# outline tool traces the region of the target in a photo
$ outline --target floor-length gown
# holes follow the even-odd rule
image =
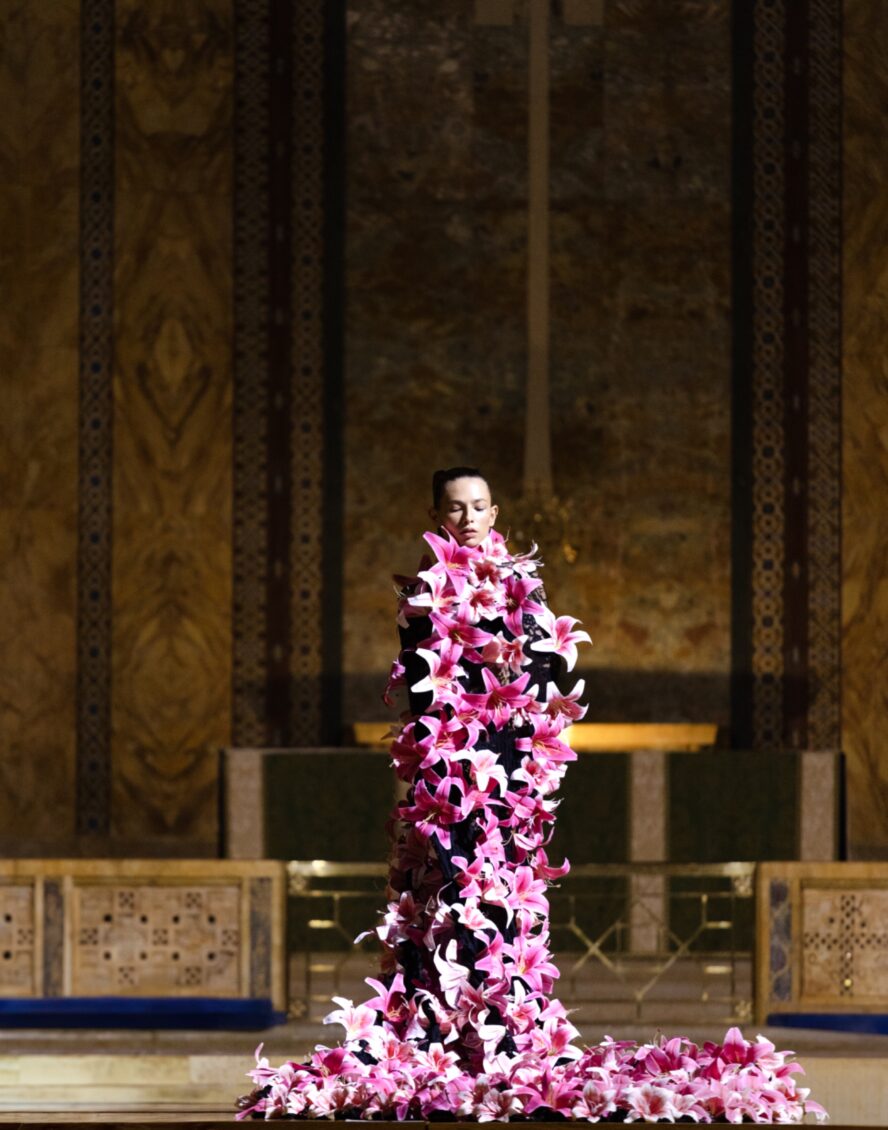
[[[547,855],[558,805],[554,795],[574,754],[564,740],[564,729],[583,715],[581,681],[571,692],[557,689],[556,667],[574,668],[578,644],[590,640],[572,617],[557,617],[547,608],[534,557],[513,555],[494,531],[478,547],[461,546],[449,536],[424,535],[435,556],[413,579],[403,579],[397,612],[402,646],[386,693],[406,687],[410,706],[390,750],[395,770],[410,787],[390,819],[393,847],[388,906],[376,930],[383,950],[381,975],[367,980],[374,994],[360,1005],[341,998],[327,1020],[344,1026],[346,1039],[335,1048],[319,1047],[310,1059],[273,1068],[262,1058],[251,1074],[257,1089],[243,1100],[239,1117],[460,1118],[464,1119],[685,1117],[709,1122],[718,1103],[689,1067],[698,1049],[683,1040],[670,1041],[664,1067],[662,1049],[607,1042],[582,1049],[566,1010],[551,991],[558,974],[549,950],[548,885],[568,869],[551,865]]]

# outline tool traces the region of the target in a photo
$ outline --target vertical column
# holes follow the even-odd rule
[[[293,78],[293,28],[297,6],[286,0],[271,0],[268,29],[271,64],[269,74],[268,223],[268,311],[267,334],[268,381],[267,403],[266,494],[268,511],[267,540],[265,644],[267,741],[272,745],[291,745],[292,659],[292,622],[290,600],[294,562],[291,551],[292,499],[291,459],[294,441],[291,418],[292,388],[292,341],[293,256],[292,217],[293,120],[290,107]]]
[[[324,241],[324,56],[325,34],[323,0],[307,0],[296,7],[292,30],[293,80],[291,100],[294,142],[292,161],[293,286],[291,299],[292,337],[292,391],[287,422],[293,438],[291,458],[292,495],[291,558],[293,580],[289,611],[292,621],[292,680],[291,729],[294,745],[319,744],[323,725],[322,713],[324,562]]]
[[[634,751],[630,756],[630,861],[635,862],[663,862],[666,858],[666,755],[661,751]],[[664,948],[662,934],[666,919],[666,885],[663,875],[632,875],[630,885],[631,908],[630,915],[630,938],[632,953],[659,952]]]
[[[808,363],[809,367],[807,501],[808,614],[808,691],[807,748],[836,751],[841,748],[841,531],[842,307],[841,262],[842,217],[841,112],[842,86],[840,0],[809,0],[808,83],[809,120],[808,166],[809,178]]]
[[[267,745],[266,646],[268,522],[267,472],[269,252],[270,224],[268,198],[270,63],[272,46],[269,39],[269,0],[235,0],[233,287],[234,292],[233,419],[233,574],[232,742],[240,746]]]
[[[81,243],[78,581],[77,780],[77,831],[85,835],[107,835],[110,828],[110,704],[112,685],[111,654],[112,421],[114,202],[114,0],[83,0],[81,11]]]
[[[548,498],[552,493],[549,375],[549,18],[549,0],[531,0],[529,9],[528,174],[527,372],[524,465],[524,491],[530,497]]]
[[[758,749],[780,749],[783,733],[784,466],[784,363],[783,359],[784,287],[784,58],[785,0],[776,0],[772,5],[756,4],[754,34],[753,190],[755,206],[753,241],[753,427],[752,431],[753,511],[752,616],[752,741]]]
[[[784,88],[783,272],[783,474],[784,524],[782,700],[782,745],[796,750],[807,747],[807,717],[809,693],[808,662],[808,306],[809,173],[808,164],[808,90],[809,82],[808,41],[809,6],[806,0],[796,0],[786,6]]]

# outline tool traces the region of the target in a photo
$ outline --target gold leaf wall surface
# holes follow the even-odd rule
[[[28,852],[37,841],[72,834],[74,813],[76,616],[79,146],[79,5],[72,0],[43,3],[2,0],[0,67],[0,241],[0,398],[0,667],[0,851]]]
[[[167,845],[174,854],[211,854],[215,848],[216,749],[229,740],[231,665],[231,225],[232,5],[224,0],[195,0],[187,5],[157,0],[149,5],[122,0],[116,11],[116,369],[114,385],[112,834],[121,850],[129,843]]]
[[[844,190],[843,277],[843,539],[842,744],[847,757],[849,850],[858,859],[888,859],[888,763],[884,748],[884,722],[888,705],[888,676],[885,641],[888,635],[888,372],[885,360],[885,343],[888,338],[888,273],[884,251],[888,243],[888,149],[885,145],[885,122],[888,115],[888,89],[884,65],[888,44],[888,25],[883,7],[864,0],[846,0],[844,11],[844,107],[843,168]]]

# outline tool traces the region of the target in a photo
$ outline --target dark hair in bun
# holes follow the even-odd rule
[[[433,475],[432,480],[433,508],[437,509],[440,504],[445,487],[448,483],[458,479],[468,477],[481,479],[486,483],[486,478],[481,471],[476,468],[465,466],[457,466],[448,469],[436,470]]]

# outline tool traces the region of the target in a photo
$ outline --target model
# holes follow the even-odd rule
[[[237,1117],[449,1118],[504,1121],[519,1118],[711,1120],[729,1115],[764,1121],[791,1121],[816,1108],[793,1083],[794,1065],[762,1038],[750,1045],[733,1029],[723,1045],[698,1048],[683,1039],[646,1047],[608,1041],[594,1048],[583,1047],[562,1003],[551,993],[558,974],[550,953],[547,886],[569,868],[551,863],[546,853],[554,828],[557,791],[573,754],[563,731],[584,714],[582,680],[568,691],[557,686],[558,667],[574,670],[578,644],[592,642],[573,617],[553,615],[547,605],[534,554],[513,554],[495,528],[497,512],[488,483],[476,468],[458,467],[434,474],[431,516],[438,529],[424,535],[432,554],[414,578],[398,578],[398,621],[402,646],[385,697],[403,686],[410,702],[391,748],[394,769],[410,787],[389,822],[394,840],[388,908],[376,929],[383,951],[381,977],[367,979],[374,995],[357,1005],[341,997],[327,1020],[345,1027],[344,1043],[334,1048],[319,1047],[309,1061],[273,1068],[261,1057],[251,1075],[256,1086]]]

